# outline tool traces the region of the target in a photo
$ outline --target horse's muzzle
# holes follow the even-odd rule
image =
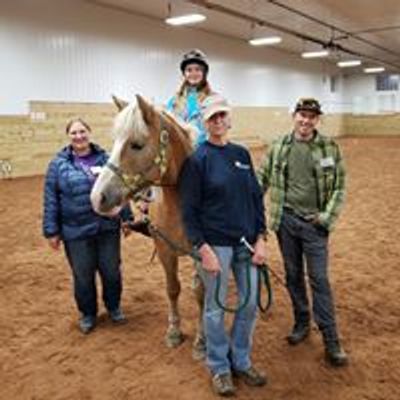
[[[103,215],[113,215],[117,214],[120,210],[123,204],[123,196],[121,191],[116,189],[107,189],[100,192],[101,193],[92,194],[91,198],[93,206],[96,212]]]

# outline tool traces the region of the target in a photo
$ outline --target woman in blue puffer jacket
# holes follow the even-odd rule
[[[60,151],[50,163],[46,175],[44,191],[43,233],[52,249],[58,250],[62,241],[65,252],[73,274],[75,300],[82,315],[79,321],[80,330],[84,333],[89,333],[96,326],[97,304],[97,295],[95,277],[98,269],[102,283],[104,303],[112,320],[116,322],[124,322],[125,318],[120,307],[120,302],[122,290],[120,243],[121,217],[124,221],[123,228],[133,216],[129,209],[125,207],[118,218],[109,218],[98,215],[93,211],[90,199],[90,193],[97,175],[108,159],[106,152],[96,144],[91,143],[89,139],[91,131],[90,126],[81,119],[74,119],[67,124],[66,132],[71,143]],[[128,228],[123,231],[129,233]]]

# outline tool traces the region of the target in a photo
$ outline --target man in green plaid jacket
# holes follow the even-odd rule
[[[328,275],[328,237],[338,217],[343,204],[345,189],[345,171],[339,147],[333,139],[321,135],[316,128],[322,113],[320,103],[314,98],[304,98],[297,102],[293,116],[294,129],[292,133],[286,135],[274,142],[258,172],[259,181],[264,191],[268,191],[270,200],[268,226],[276,232],[285,267],[287,287],[293,304],[294,328],[287,338],[289,344],[295,345],[306,339],[310,331],[310,309],[306,291],[304,259],[307,265],[307,271],[312,291],[312,310],[314,319],[322,334],[324,342],[326,359],[334,366],[347,365],[348,359],[340,344],[336,324],[335,312]]]

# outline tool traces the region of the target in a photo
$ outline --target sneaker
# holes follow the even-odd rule
[[[224,397],[233,396],[235,393],[235,388],[233,384],[231,374],[229,373],[225,373],[223,374],[215,374],[212,378],[212,385],[215,392],[217,394]]]
[[[80,331],[84,334],[88,334],[89,333],[95,328],[96,324],[96,316],[88,315],[84,315],[80,318],[79,323],[79,327]]]
[[[290,345],[296,345],[300,343],[306,339],[309,335],[310,331],[310,326],[308,323],[304,324],[296,323],[291,333],[287,336],[287,340]]]
[[[262,373],[258,371],[253,367],[251,367],[248,369],[243,371],[235,370],[233,372],[234,376],[235,376],[243,380],[246,385],[256,387],[264,386],[267,382],[267,380],[266,376]]]
[[[122,324],[127,322],[127,320],[125,316],[120,308],[115,309],[117,310],[109,311],[109,315],[112,321],[113,322],[117,324]]]
[[[326,342],[325,345],[325,357],[328,363],[331,365],[335,367],[340,367],[345,366],[349,363],[347,355],[340,345],[339,341],[335,339],[335,341]]]

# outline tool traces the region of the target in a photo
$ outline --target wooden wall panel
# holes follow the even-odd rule
[[[395,136],[400,135],[400,113],[392,113],[394,114],[372,115],[357,115],[345,114],[343,119],[346,133],[346,135],[353,136]]]
[[[92,128],[93,140],[110,151],[112,144],[111,130],[116,110],[112,104],[102,103],[77,103],[32,101],[30,105],[30,114],[26,116],[0,116],[0,178],[8,177],[10,168],[12,177],[39,175],[44,173],[49,162],[54,156],[67,142],[65,134],[65,125],[70,118],[82,117]],[[289,109],[276,107],[235,107],[233,111],[231,136],[232,140],[243,144],[260,154],[273,139],[279,135],[289,132],[292,124]],[[325,134],[334,136],[385,135],[400,135],[400,114],[355,116],[348,114],[333,114],[323,116],[321,121],[320,130]]]

